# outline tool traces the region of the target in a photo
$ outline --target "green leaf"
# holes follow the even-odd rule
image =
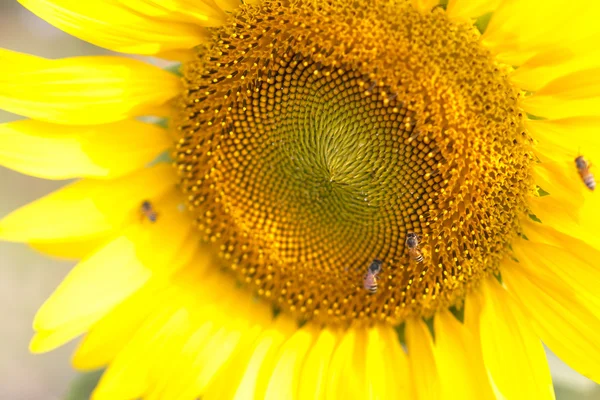
[[[405,324],[403,323],[399,325],[395,327],[395,328],[399,342],[401,343],[403,347],[406,347],[405,328]]]
[[[534,221],[540,223],[542,223],[542,221],[534,214],[529,214],[529,217]]]
[[[423,319],[423,320],[428,328],[432,337],[433,341],[435,341],[435,337],[434,320],[432,316],[431,318],[425,319]]]
[[[550,193],[546,191],[542,188],[540,186],[536,186],[539,197],[543,197],[549,195],[550,195]]]
[[[181,69],[181,63],[177,63],[175,64],[165,68],[164,69],[169,72],[181,77],[182,76]]]
[[[449,308],[450,311],[454,316],[456,318],[462,323],[464,323],[464,307],[456,308],[458,307],[453,306]]]
[[[488,25],[490,20],[493,13],[489,12],[479,17],[476,21],[474,25],[479,31],[482,35],[484,33]]]

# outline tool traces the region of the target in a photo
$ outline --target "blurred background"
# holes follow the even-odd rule
[[[33,355],[28,352],[28,343],[32,333],[31,323],[37,309],[73,266],[72,262],[49,259],[37,253],[25,245],[0,242],[0,334],[0,400],[40,400],[75,399],[74,391],[84,390],[98,378],[97,373],[81,377],[70,366],[70,356],[75,346],[73,343],[44,355]],[[106,51],[71,37],[52,27],[26,10],[14,0],[0,0],[0,47],[50,58],[108,53]],[[0,218],[12,210],[62,186],[65,182],[47,181],[26,176],[0,167]],[[600,386],[573,371],[549,352],[548,356],[556,386],[557,400],[583,400],[600,399]],[[19,117],[0,111],[0,122],[8,122]]]

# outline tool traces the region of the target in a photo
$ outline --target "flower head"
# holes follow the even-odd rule
[[[0,107],[31,119],[0,125],[0,163],[22,172],[50,179],[85,178],[16,211],[0,222],[1,239],[26,242],[44,253],[83,259],[35,316],[32,351],[47,351],[85,333],[73,362],[82,370],[108,366],[94,398],[236,398],[554,398],[541,340],[582,374],[599,381],[597,334],[600,301],[596,294],[598,241],[592,160],[600,153],[594,131],[598,123],[597,57],[589,52],[598,34],[593,22],[600,8],[563,7],[567,2],[511,1],[343,1],[119,1],[21,0],[30,10],[67,32],[117,52],[157,56],[181,62],[180,75],[125,57],[80,57],[50,60],[3,50],[4,74],[0,81]],[[141,116],[159,116],[166,124],[142,123]]]

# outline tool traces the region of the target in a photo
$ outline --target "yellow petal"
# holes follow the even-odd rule
[[[200,396],[200,390],[193,384],[194,378],[193,374],[198,375],[199,366],[194,366],[194,358],[198,353],[202,354],[202,358],[205,359],[205,354],[211,351],[210,346],[218,346],[224,344],[228,332],[212,322],[203,322],[196,327],[193,331],[188,334],[184,331],[176,337],[171,337],[168,343],[159,349],[155,350],[152,359],[152,368],[148,380],[148,388],[143,398],[149,400],[157,400],[165,398],[173,399],[186,398],[196,398]],[[235,335],[234,340],[239,340],[239,335]],[[162,369],[159,362],[165,363]],[[228,354],[230,349],[226,349]]]
[[[558,78],[550,82],[535,92],[535,96],[555,96],[560,97],[566,100],[572,100],[583,99],[593,97],[598,97],[600,94],[600,80],[599,76],[600,70],[600,68],[594,68],[582,70],[577,70],[567,75]]]
[[[224,10],[229,11],[233,11],[239,7],[240,7],[240,2],[237,0],[214,0],[214,3],[216,3],[218,7]],[[263,0],[245,0],[244,4],[258,4]],[[212,2],[212,0],[208,0],[206,1]]]
[[[144,323],[125,347],[109,365],[92,395],[93,400],[131,399],[142,397],[149,387],[149,367],[153,361],[152,357],[156,350],[167,344],[189,328],[189,315],[186,309],[182,307],[178,299],[171,299],[168,303],[163,305],[162,309],[154,313]]]
[[[464,18],[476,18],[494,10],[501,2],[501,0],[449,0],[446,8],[447,12],[450,17],[459,19]]]
[[[513,299],[500,285],[493,277],[483,282],[482,287],[484,298],[484,302],[480,321],[481,341],[484,362],[490,376],[499,392],[507,399],[554,399],[554,394],[551,378],[542,343],[533,331],[527,318],[515,303]]]
[[[18,0],[21,4],[47,22],[72,35],[101,47],[120,52],[136,54],[153,55],[166,51],[191,48],[201,43],[207,34],[198,23],[192,24],[181,21],[180,15],[167,10],[158,18],[145,15],[134,8],[126,5],[130,2],[118,2],[106,0],[85,1],[69,0]],[[203,7],[196,5],[195,10]],[[174,0],[167,3],[174,4]]]
[[[29,68],[39,68],[40,65],[45,65],[51,63],[51,60],[28,54],[1,48],[0,49],[0,63],[3,72],[23,70]]]
[[[396,332],[391,326],[379,325],[368,330],[367,335],[366,360],[366,368],[367,399],[410,399],[412,391],[410,384],[410,377],[408,363],[406,355],[400,345]]]
[[[41,307],[34,320],[34,330],[56,330],[76,319],[100,312],[102,316],[138,289],[149,279],[153,272],[165,274],[172,272],[172,267],[177,264],[176,259],[190,233],[191,225],[178,211],[174,200],[157,203],[163,214],[154,225],[140,221],[126,228],[121,235],[112,240],[89,257],[81,261],[67,276],[46,302]]]
[[[166,357],[165,361],[169,371],[178,371],[178,375],[170,376],[169,380],[164,382],[165,389],[146,397],[150,400],[166,398],[175,400],[182,399],[192,399],[201,396],[206,387],[212,380],[229,358],[242,344],[246,345],[251,344],[261,330],[260,327],[249,328],[248,321],[243,322],[238,320],[236,326],[218,327],[206,337],[200,337],[197,341],[193,335],[191,341],[182,341],[183,348],[179,345],[170,352],[161,351]],[[178,360],[177,355],[173,361],[173,354],[191,355],[188,360]],[[171,340],[176,346],[178,341]],[[156,383],[156,378],[151,378]]]
[[[160,164],[154,167],[141,170],[133,174],[112,181],[83,180],[76,182],[16,210],[0,221],[0,238],[4,240],[23,242],[50,242],[80,240],[114,231],[135,214],[138,219],[140,205],[145,200],[160,196],[169,190],[173,190],[176,177],[170,165]]]
[[[352,398],[375,399],[410,399],[412,394],[409,382],[408,362],[393,328],[379,325],[369,329],[355,328],[341,332],[342,337],[330,360],[330,350],[321,356],[325,358],[323,363],[316,361],[316,347],[305,365],[301,381],[301,387],[306,384],[311,386],[309,390],[301,390],[298,398]],[[330,363],[326,371],[322,369],[308,373],[310,367]],[[324,377],[327,381],[326,388],[327,395],[323,397],[323,392],[314,387],[322,386]],[[317,392],[319,397],[307,397],[302,394],[310,395]],[[313,379],[319,383],[314,384]]]
[[[163,288],[171,282],[162,279],[152,280],[139,290],[119,304],[93,326],[82,340],[73,356],[73,366],[78,369],[85,370],[93,370],[104,366],[114,359],[130,340],[146,318],[161,304],[165,304],[178,294],[176,288]]]
[[[298,395],[299,399],[311,399],[318,400],[325,399],[325,394],[327,379],[329,372],[330,361],[339,339],[337,333],[328,329],[323,329],[311,349],[306,358],[300,377],[300,383]]]
[[[232,355],[246,346],[253,345],[256,339],[264,328],[258,324],[250,327],[240,325],[239,329],[230,331],[221,338],[208,342],[206,346],[205,351],[201,353],[201,357],[196,357],[196,365],[202,362],[202,369],[194,381],[194,385],[187,388],[183,392],[177,399],[187,399],[199,394],[202,395],[208,386],[213,380],[217,374]],[[244,322],[248,325],[250,318]]]
[[[543,265],[532,265],[526,269],[521,266],[524,262],[517,263],[511,260],[506,260],[502,268],[502,276],[508,288],[520,302],[521,306],[527,311],[533,327],[544,343],[564,361],[577,371],[595,381],[600,383],[600,347],[597,338],[600,327],[599,313],[591,311],[588,303],[571,286],[562,284],[560,275],[554,273],[555,266]],[[551,283],[547,279],[549,274],[553,274]],[[541,272],[548,267],[553,268]],[[574,267],[569,263],[569,269]],[[566,264],[561,264],[562,269]],[[525,242],[523,246],[529,245]]]
[[[176,390],[163,398],[177,398],[171,394],[185,391],[188,386],[189,378],[181,379],[192,370],[197,371],[194,366],[183,362],[196,356],[199,350],[204,351],[203,344],[208,348],[211,342],[215,342],[223,338],[226,331],[219,327],[224,309],[231,312],[231,291],[221,294],[222,305],[204,297],[204,293],[193,293],[182,280],[187,279],[194,280],[196,272],[188,271],[173,279],[167,288],[171,295],[161,295],[162,300],[130,338],[128,342],[112,361],[95,394],[97,398],[130,398],[120,392],[124,390],[128,393],[138,392],[145,398],[154,398],[154,393],[163,389]],[[136,382],[133,388],[122,387],[122,380]],[[132,359],[144,359],[143,367],[132,363]],[[164,382],[170,383],[165,387]],[[181,380],[184,384],[178,385]]]
[[[159,18],[181,22],[188,22],[205,27],[217,27],[222,25],[226,22],[227,15],[221,7],[215,1],[209,0],[200,1],[196,0],[128,0],[125,6],[130,9],[142,14],[150,18]],[[237,2],[238,7],[240,2]]]
[[[47,179],[69,179],[79,177],[113,178],[126,174],[143,167],[153,160],[171,144],[168,135],[158,126],[132,120],[128,120],[110,124],[79,127],[60,125],[31,120],[24,120],[0,124],[0,165],[34,176]]]
[[[85,259],[76,266],[39,310],[34,320],[34,329],[44,331],[59,330],[74,320],[91,315],[97,315],[101,316],[145,283],[149,279],[151,272],[138,262],[135,256],[134,245],[123,237],[119,237],[106,245],[87,259]],[[91,320],[89,326],[96,321]]]
[[[564,217],[568,215],[574,218],[578,218],[578,208],[585,202],[587,189],[578,174],[573,157],[566,157],[566,153],[561,157],[557,157],[553,154],[546,152],[539,154],[544,158],[542,163],[535,166],[534,171],[534,178],[537,185],[550,194],[550,196],[536,197],[532,198],[532,203],[555,201],[565,205],[569,204],[572,206],[556,213],[560,216]],[[557,160],[554,161],[555,156]]]
[[[36,242],[28,243],[31,248],[45,255],[62,259],[69,259],[74,260],[83,258],[99,248],[103,245],[112,237],[111,233],[104,235],[100,235],[80,240],[75,239],[71,241],[57,242],[53,243],[47,242]]]
[[[528,113],[532,115],[550,119],[563,119],[581,116],[590,116],[595,117],[600,116],[599,106],[600,102],[600,97],[596,97],[577,99],[568,99],[558,96],[533,95],[527,97],[520,101],[520,106]]]
[[[186,334],[179,342],[171,340],[169,345],[158,350],[154,356],[154,362],[150,372],[151,390],[147,395],[148,400],[157,399],[185,399],[203,396],[206,389],[218,376],[231,359],[248,346],[252,346],[258,336],[265,328],[265,320],[260,317],[261,308],[250,302],[250,294],[245,292],[233,289],[231,282],[224,282],[225,290],[221,294],[221,287],[215,287],[214,293],[206,294],[207,298],[196,299],[197,304],[190,306],[190,334]],[[209,280],[206,287],[211,287]],[[201,326],[198,330],[194,326]]]
[[[269,380],[266,391],[265,399],[279,400],[280,399],[300,399],[297,395],[298,391],[300,372],[308,351],[317,333],[316,327],[309,326],[299,330],[280,347],[278,358],[274,366],[273,372]]]
[[[592,307],[597,307],[595,311],[600,311],[600,297],[597,292],[597,284],[600,280],[600,271],[596,267],[600,253],[596,250],[577,240],[556,232],[554,238],[560,238],[564,241],[559,247],[552,245],[530,241],[519,241],[515,243],[515,254],[521,263],[521,268],[525,269],[540,279],[545,276],[545,282],[550,285],[554,276],[559,276],[560,280],[556,282],[566,288],[572,288],[572,293],[577,293],[577,297],[588,303]],[[571,244],[573,248],[567,247]],[[577,251],[583,252],[579,255]]]
[[[438,372],[436,368],[434,354],[432,337],[425,323],[419,319],[411,319],[406,322],[405,332],[408,351],[409,366],[411,372],[411,376],[416,396],[415,398],[424,400],[439,399],[441,395],[440,390]]]
[[[156,221],[152,223],[145,218],[137,218],[136,223],[122,233],[134,245],[135,255],[138,260],[155,274],[170,274],[188,262],[193,253],[198,247],[198,238],[186,210],[181,209],[182,201],[180,193],[171,192],[163,197],[151,202],[158,215]]]
[[[555,248],[568,250],[573,256],[590,265],[594,265],[600,258],[600,249],[593,246],[585,240],[578,239],[562,232],[552,227],[545,224],[540,224],[530,220],[525,220],[520,222],[524,234],[528,241],[523,243],[534,243],[533,247],[528,251],[544,251],[544,249],[535,247],[538,245],[547,245]],[[518,248],[523,248],[527,251],[525,244]],[[538,258],[534,254],[533,258]]]
[[[494,393],[488,381],[481,354],[473,348],[476,344],[471,332],[448,311],[442,311],[436,315],[434,324],[436,333],[435,346],[435,356],[436,364],[439,374],[442,399],[472,399],[476,400],[485,399],[495,400]]]
[[[216,288],[221,282],[215,282],[205,277],[206,271],[214,269],[213,261],[203,248],[198,249],[197,240],[192,240],[195,245],[190,254],[190,250],[185,247],[189,247],[190,243],[184,243],[184,247],[168,269],[179,270],[184,265],[188,265],[178,272],[174,278],[155,273],[151,279],[139,290],[118,305],[92,327],[80,345],[74,357],[74,366],[81,369],[94,369],[104,365],[116,357],[137,330],[148,314],[154,313],[162,304],[169,304],[171,300],[187,296],[199,300],[203,306],[214,308],[215,300],[199,296],[197,288],[200,283],[213,284]],[[192,308],[198,313],[202,312],[202,307],[196,305]],[[222,302],[228,297],[222,294],[220,299]]]
[[[581,212],[574,215],[570,212],[560,213],[556,211],[571,207],[573,203],[567,203],[558,201],[554,201],[547,196],[539,199],[535,198],[530,201],[530,207],[534,215],[545,225],[551,226],[558,231],[581,240],[596,248],[600,248],[600,237],[589,235],[595,235],[598,230],[593,228],[593,222],[582,224],[583,218],[580,217]]]
[[[54,60],[35,59],[31,61],[20,57],[11,57],[9,52],[8,59],[12,66],[6,71],[0,66],[0,108],[13,113],[48,122],[70,125],[90,125],[108,123],[126,119],[133,116],[152,115],[169,100],[180,93],[180,79],[175,75],[143,62],[123,57],[103,56],[77,57]]]
[[[587,144],[591,143],[595,146],[600,146],[600,139],[597,134],[600,123],[600,117],[588,116],[581,116],[572,118],[543,120],[526,120],[526,126],[529,132],[536,136],[536,139],[542,141],[548,137],[554,142],[566,145],[573,140],[577,140]],[[585,146],[581,146],[581,150],[585,153]]]
[[[65,325],[59,330],[42,330],[35,333],[30,343],[29,348],[32,353],[44,353],[53,350],[58,347],[61,346],[85,332],[93,321],[101,317],[101,313],[95,313],[75,320]]]
[[[520,65],[538,52],[547,50],[555,46],[559,43],[572,43],[596,33],[596,28],[594,21],[598,18],[599,6],[589,1],[584,7],[575,7],[567,0],[549,0],[542,3],[538,0],[508,0],[502,2],[495,11],[482,38],[484,44],[494,52],[499,60],[510,65]]]
[[[332,357],[329,368],[326,392],[326,398],[330,399],[337,398],[347,399],[350,398],[366,398],[367,394],[366,385],[367,374],[365,361],[366,357],[366,333],[364,329],[349,329],[344,333],[342,338]]]
[[[597,34],[593,36],[569,45],[558,43],[550,49],[540,52],[528,60],[511,73],[511,81],[522,89],[529,91],[537,91],[552,81],[560,77],[565,76],[575,71],[580,71],[600,67],[600,53],[589,50],[595,47],[600,39]]]
[[[597,233],[597,228],[600,223],[600,215],[597,211],[600,207],[600,198],[587,188],[577,172],[572,160],[564,158],[554,162],[545,162],[538,164],[534,170],[535,183],[551,195],[540,197],[531,197],[529,202],[530,210],[543,224],[551,226],[559,231],[582,240],[597,248],[600,248],[600,237]]]
[[[246,364],[243,369],[244,373],[242,378],[238,385],[234,388],[234,393],[232,399],[239,400],[245,399],[250,400],[263,398],[267,384],[267,379],[274,366],[279,349],[283,342],[292,335],[297,328],[293,322],[286,318],[279,318],[274,325],[262,333],[253,346],[251,354]]]
[[[574,159],[581,154],[589,160],[593,160],[600,159],[600,137],[597,133],[600,126],[600,117],[576,117],[574,118],[552,120],[526,120],[526,127],[529,134],[539,142],[535,149],[539,152],[542,152],[545,157],[542,161],[550,160],[558,162],[561,160],[569,163],[569,167],[573,169],[575,164]]]
[[[600,104],[600,67],[583,70],[579,70],[558,78],[550,82],[537,91],[532,95],[523,98],[520,102],[521,107],[530,114],[551,119],[559,119],[577,116],[600,116],[599,106]]]
[[[479,291],[473,291],[466,296],[464,308],[464,320],[463,325],[469,336],[472,341],[470,347],[470,349],[476,362],[483,366],[482,373],[483,371],[485,376],[480,377],[484,385],[489,385],[494,394],[494,399],[501,399],[504,397],[494,382],[493,378],[488,372],[485,366],[481,341],[481,318],[484,302],[484,295]]]
[[[238,389],[246,375],[246,370],[253,358],[257,363],[257,367],[261,363],[257,361],[260,357],[254,352],[258,347],[262,347],[262,350],[267,350],[268,346],[265,341],[266,337],[275,334],[271,329],[282,326],[284,330],[290,329],[295,331],[295,327],[291,324],[289,320],[272,322],[272,317],[271,310],[265,310],[269,312],[264,314],[260,308],[258,314],[254,314],[255,308],[253,311],[252,321],[253,325],[249,330],[253,334],[257,332],[260,334],[256,337],[247,335],[243,342],[239,347],[239,351],[232,355],[227,362],[221,369],[216,378],[212,381],[203,394],[202,398],[208,400],[220,399],[218,400],[232,399],[235,393]],[[270,354],[274,356],[277,349],[276,345]],[[252,393],[245,393],[243,394],[252,398]]]

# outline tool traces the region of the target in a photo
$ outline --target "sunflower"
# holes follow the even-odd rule
[[[264,399],[489,399],[552,399],[554,394],[542,342],[582,375],[600,383],[600,268],[599,210],[590,161],[600,159],[600,60],[598,52],[600,6],[589,2],[522,0],[364,0],[239,1],[235,0],[19,0],[33,13],[72,35],[112,51],[177,61],[181,67],[165,71],[138,59],[114,56],[50,59],[1,50],[0,108],[29,118],[0,125],[0,165],[47,180],[82,178],[10,214],[0,222],[0,239],[28,244],[49,255],[81,260],[41,308],[34,320],[33,352],[46,352],[84,334],[72,361],[79,370],[106,368],[93,399]]]

